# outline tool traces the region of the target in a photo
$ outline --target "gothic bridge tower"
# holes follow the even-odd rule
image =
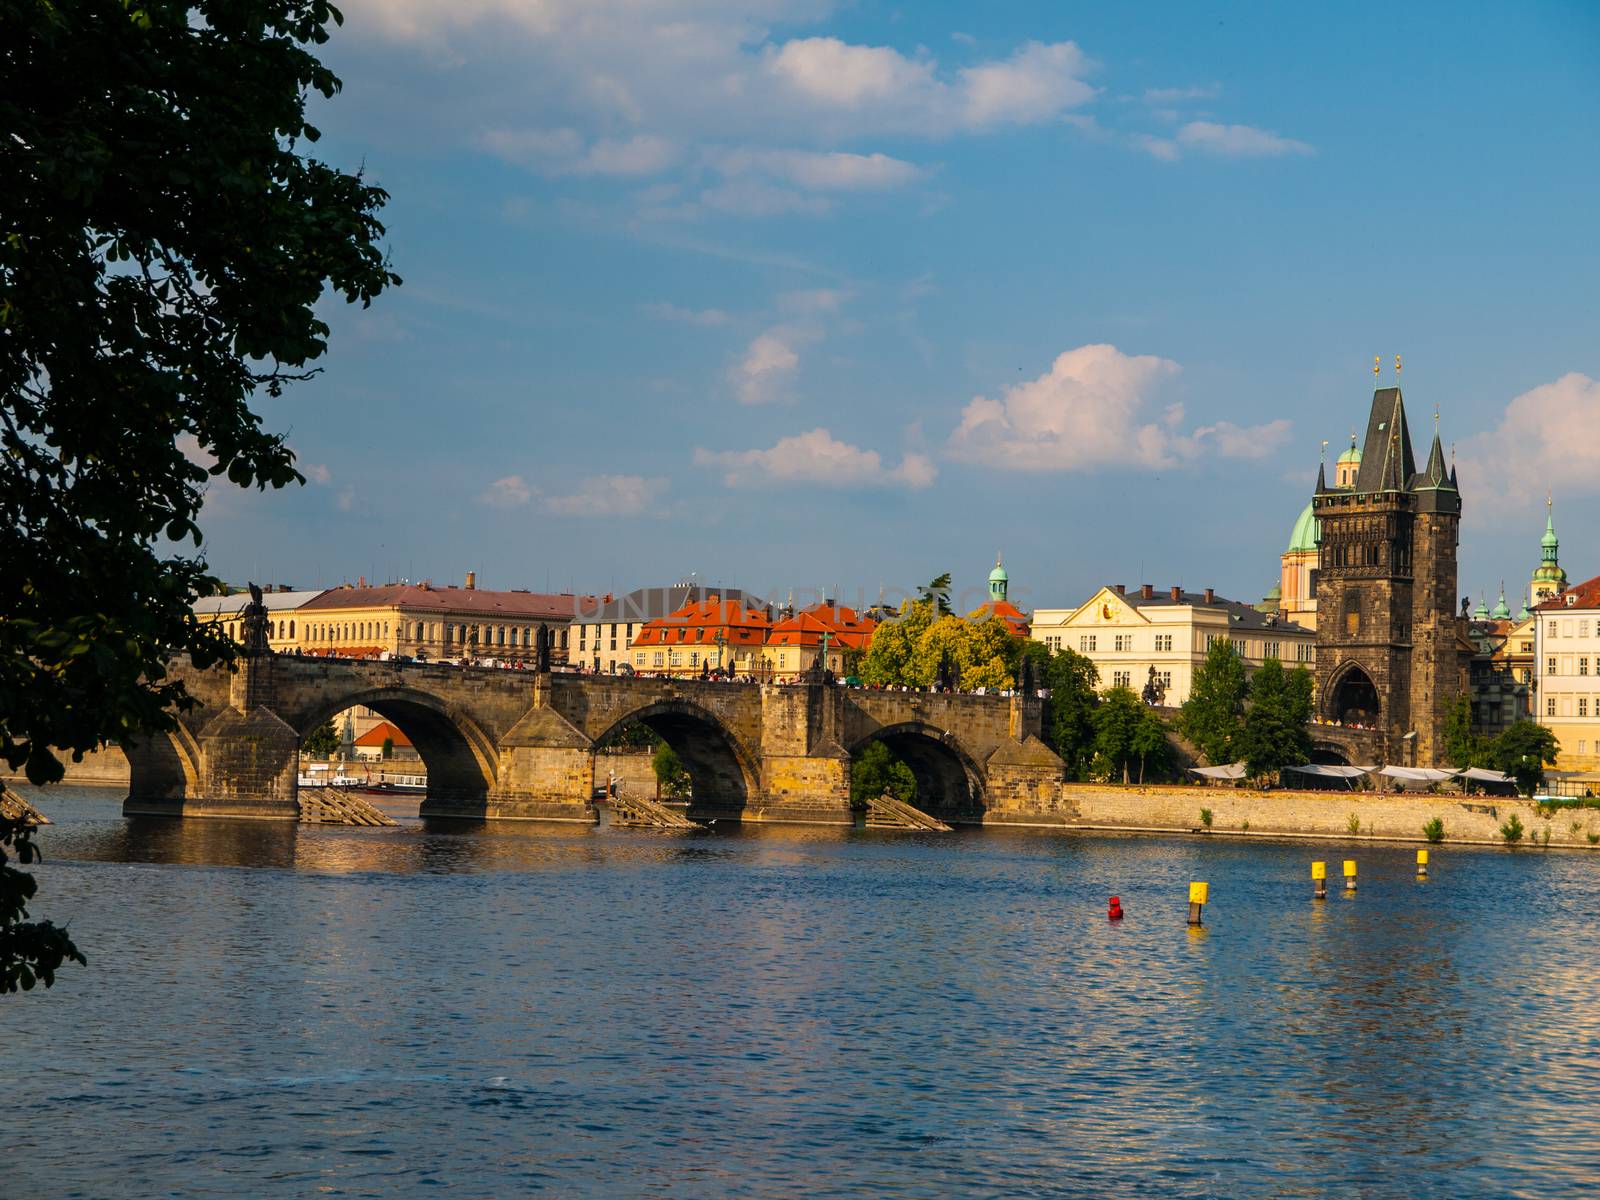
[[[1323,719],[1374,730],[1375,751],[1391,764],[1434,765],[1442,756],[1443,730],[1450,707],[1466,692],[1468,657],[1457,610],[1457,550],[1461,503],[1454,468],[1447,468],[1436,428],[1426,467],[1417,471],[1401,391],[1396,387],[1376,389],[1353,487],[1329,487],[1321,471],[1312,505],[1320,527],[1320,561],[1317,579],[1317,714]]]

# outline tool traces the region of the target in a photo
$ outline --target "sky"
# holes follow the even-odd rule
[[[1600,8],[1590,4],[971,4],[732,0],[341,0],[346,20],[323,51],[344,91],[313,106],[317,156],[386,187],[387,248],[404,283],[366,310],[325,303],[334,334],[321,376],[257,407],[296,449],[308,486],[286,493],[212,492],[203,517],[211,566],[224,577],[311,586],[402,578],[600,593],[694,577],[776,597],[794,588],[891,599],[947,570],[975,598],[1000,551],[1023,608],[1075,606],[1103,583],[1180,585],[1253,601],[1267,592],[1327,440],[1330,462],[1367,417],[1377,355],[1389,386],[1397,354],[1419,457],[1434,424],[1457,459],[1463,494],[1461,592],[1519,595],[1537,562],[1548,488],[1573,579],[1600,574],[1600,246]]]

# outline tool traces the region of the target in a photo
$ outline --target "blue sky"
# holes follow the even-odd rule
[[[1335,453],[1369,406],[1372,356],[1401,354],[1412,425],[1425,437],[1438,404],[1443,438],[1457,447],[1465,503],[1462,590],[1520,589],[1536,560],[1546,487],[1554,488],[1565,563],[1577,579],[1600,572],[1600,326],[1596,308],[1600,10],[1591,5],[828,4],[823,0],[345,0],[346,25],[325,50],[345,92],[316,111],[322,156],[387,186],[390,249],[405,284],[366,312],[327,306],[336,333],[323,376],[262,407],[270,425],[288,432],[312,483],[294,494],[216,495],[207,507],[211,564],[223,575],[321,586],[360,576],[453,579],[474,568],[484,585],[604,591],[698,575],[757,590],[909,588],[947,569],[961,588],[978,588],[1000,548],[1025,606],[1074,604],[1102,582],[1178,584],[1254,600],[1276,581],[1277,557],[1309,492],[1324,437]]]

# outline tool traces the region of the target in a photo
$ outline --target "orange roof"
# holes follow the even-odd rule
[[[401,730],[390,722],[385,721],[380,723],[355,740],[354,745],[360,747],[381,747],[386,740],[391,740],[394,747],[412,747],[412,742]]]
[[[819,604],[787,618],[773,626],[769,639],[769,644],[820,647],[824,633],[829,634],[832,644],[847,648],[864,648],[870,641],[877,622],[861,617],[855,610],[839,605]]]
[[[669,615],[646,622],[633,642],[633,646],[704,645],[718,644],[719,633],[724,645],[763,645],[772,625],[764,610],[748,608],[739,600],[724,600],[717,594],[700,601],[690,602]]]
[[[1593,608],[1600,607],[1600,576],[1573,586],[1536,606],[1536,610],[1542,612],[1562,611],[1571,608]]]
[[[994,617],[1006,623],[1014,635],[1023,638],[1028,637],[1031,625],[1031,618],[1006,600],[988,602],[970,614],[968,620],[981,621]]]

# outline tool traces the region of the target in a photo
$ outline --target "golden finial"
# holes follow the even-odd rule
[[[1397,379],[1402,369],[1401,357],[1398,353],[1395,357],[1395,368],[1397,376]]]
[[[1375,355],[1374,358],[1374,366],[1373,371],[1376,381],[1381,372],[1381,356]]]
[[[1326,452],[1329,442],[1326,438],[1321,441],[1321,460],[1325,465],[1326,457]]]

